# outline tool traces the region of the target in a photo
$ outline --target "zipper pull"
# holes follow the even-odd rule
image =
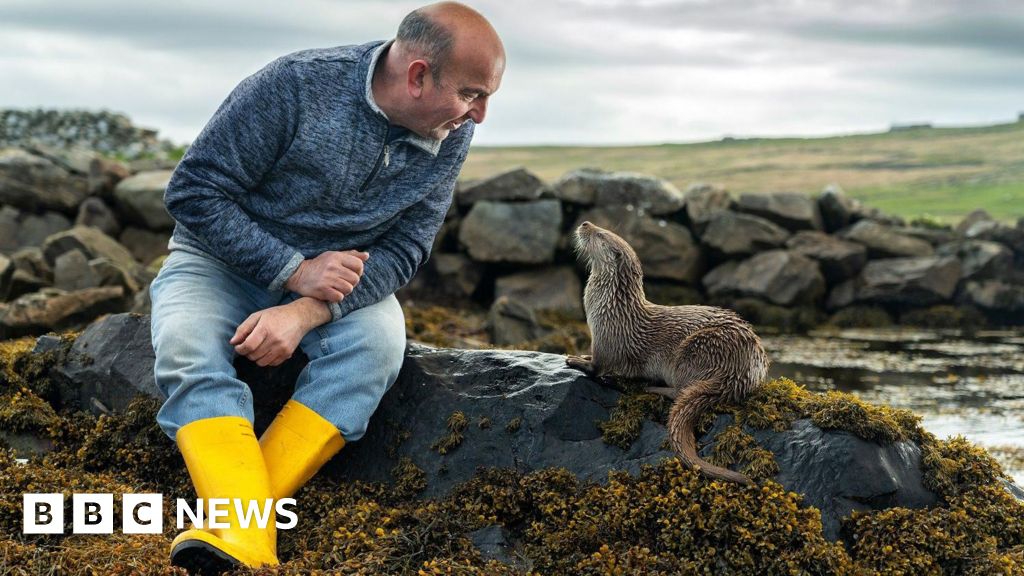
[[[387,143],[384,148],[384,159],[383,161],[384,167],[388,167],[390,159],[390,147]]]

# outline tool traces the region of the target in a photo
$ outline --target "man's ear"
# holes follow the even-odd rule
[[[409,63],[407,74],[407,88],[410,95],[414,98],[420,98],[423,92],[429,69],[429,65],[425,60],[419,59]]]

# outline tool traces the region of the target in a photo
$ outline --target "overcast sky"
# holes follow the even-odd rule
[[[596,144],[682,142],[733,136],[817,135],[886,130],[892,123],[979,124],[1013,121],[1024,108],[1024,2],[1017,0],[872,0],[868,1],[732,0],[529,0],[484,0],[468,2],[491,20],[506,44],[508,63],[501,89],[492,99],[486,122],[478,128],[475,144]],[[104,108],[128,114],[137,125],[155,128],[175,142],[191,142],[230,90],[242,79],[275,58],[292,51],[391,38],[402,17],[420,2],[298,0],[288,1],[0,0],[0,107]]]

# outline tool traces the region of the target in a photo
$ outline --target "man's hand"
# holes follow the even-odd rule
[[[331,313],[323,302],[310,298],[301,298],[288,304],[273,307],[253,313],[239,326],[230,341],[238,354],[246,357],[261,367],[278,365],[290,358],[303,338],[311,329],[330,320]]]
[[[285,284],[286,289],[310,297],[329,302],[339,302],[355,288],[363,273],[363,264],[369,257],[369,253],[351,250],[343,252],[327,251],[310,260],[305,260]]]

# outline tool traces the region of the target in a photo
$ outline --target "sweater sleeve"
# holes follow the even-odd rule
[[[364,250],[369,253],[360,282],[351,293],[336,303],[328,303],[334,321],[353,311],[378,302],[408,283],[429,257],[436,236],[452,201],[455,184],[462,165],[468,153],[468,144],[459,151],[446,176],[424,199],[405,210],[395,224],[373,244]]]
[[[213,251],[216,256],[246,276],[272,290],[280,290],[304,259],[300,252],[260,227],[243,209],[247,195],[259,193],[262,180],[288,148],[296,132],[299,118],[298,87],[295,71],[285,61],[276,60],[242,81],[223,102],[177,166],[165,191],[164,200],[168,211],[176,221]]]

